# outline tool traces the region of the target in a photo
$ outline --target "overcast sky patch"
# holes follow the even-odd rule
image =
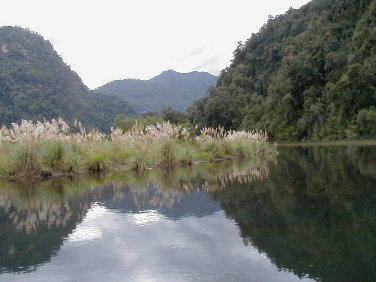
[[[211,69],[214,67],[218,67],[219,63],[219,61],[218,57],[214,56],[205,60],[195,67],[193,68],[196,70],[201,70],[206,69],[204,70]]]
[[[132,77],[142,79],[149,79],[168,69],[183,72],[193,71],[197,66],[202,66],[199,70],[209,72],[227,67],[238,42],[246,40],[266,22],[269,15],[276,15],[286,12],[290,7],[298,8],[310,1],[306,0],[273,0],[255,1],[243,0],[223,1],[207,0],[203,1],[195,0],[141,0],[137,1],[123,0],[82,0],[78,1],[68,0],[59,2],[47,0],[13,0],[2,3],[0,18],[0,26],[21,26],[37,32],[53,43],[56,51],[80,76],[85,84],[93,89],[115,79],[122,79]],[[217,62],[209,63],[213,56],[217,58]],[[209,62],[203,67],[205,61]]]

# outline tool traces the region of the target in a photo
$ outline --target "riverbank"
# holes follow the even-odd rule
[[[59,119],[50,122],[38,123],[24,121],[19,125],[13,124],[11,129],[2,128],[0,134],[0,153],[2,157],[0,161],[0,177],[13,179],[36,177],[44,177],[91,172],[136,170],[141,171],[151,167],[159,167],[166,168],[191,165],[196,162],[209,161],[237,158],[274,158],[277,153],[275,146],[266,142],[267,134],[263,132],[226,131],[222,128],[205,128],[200,131],[199,136],[195,136],[186,128],[168,123],[168,122],[147,127],[136,125],[130,130],[125,132],[115,129],[109,136],[95,131],[88,132],[78,124],[72,131],[64,121]]]
[[[289,142],[280,142],[276,143],[278,147],[279,146],[376,146],[376,140],[372,139],[367,139],[369,140],[346,140],[326,141],[309,141]]]

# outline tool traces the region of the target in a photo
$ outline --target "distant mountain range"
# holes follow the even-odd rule
[[[2,124],[8,125],[13,122],[17,122],[22,119],[39,120],[49,119],[61,117],[71,123],[76,119],[81,121],[85,127],[98,128],[102,131],[109,131],[116,114],[135,114],[128,103],[121,98],[116,96],[110,97],[94,93],[85,86],[78,75],[67,66],[53,48],[52,44],[40,35],[20,27],[0,27],[0,128]]]
[[[159,75],[149,80],[128,79],[112,81],[96,89],[95,92],[103,93],[105,95],[115,95],[123,98],[128,101],[134,110],[138,113],[149,110],[158,112],[162,109],[170,106],[175,110],[183,111],[193,103],[194,101],[203,97],[207,94],[208,88],[215,85],[218,77],[205,72],[199,72],[181,73],[171,70],[163,72]]]
[[[22,119],[41,121],[60,117],[70,123],[77,119],[87,128],[97,128],[104,132],[108,132],[117,114],[136,115],[132,107],[139,113],[148,110],[157,111],[169,106],[177,110],[183,111],[196,100],[205,96],[210,85],[216,85],[217,77],[208,73],[201,72],[181,73],[170,70],[162,73],[156,77],[146,81],[131,79],[110,82],[94,91],[90,91],[83,83],[80,77],[65,64],[63,60],[56,52],[51,43],[35,32],[20,27],[0,26],[0,126],[4,124],[8,126],[13,122],[18,122]]]

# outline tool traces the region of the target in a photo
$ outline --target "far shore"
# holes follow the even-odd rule
[[[323,141],[303,141],[283,142],[276,142],[277,146],[283,146],[281,147],[288,146],[376,146],[376,140],[374,139],[369,139],[367,140],[343,140]]]

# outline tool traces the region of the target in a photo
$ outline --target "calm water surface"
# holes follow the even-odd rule
[[[169,171],[151,170],[142,175],[128,173],[58,179],[35,183],[0,183],[0,281],[230,281],[376,281],[376,146],[313,146],[309,147],[281,147],[277,161],[260,160],[256,162],[236,161],[198,165],[191,168]]]

